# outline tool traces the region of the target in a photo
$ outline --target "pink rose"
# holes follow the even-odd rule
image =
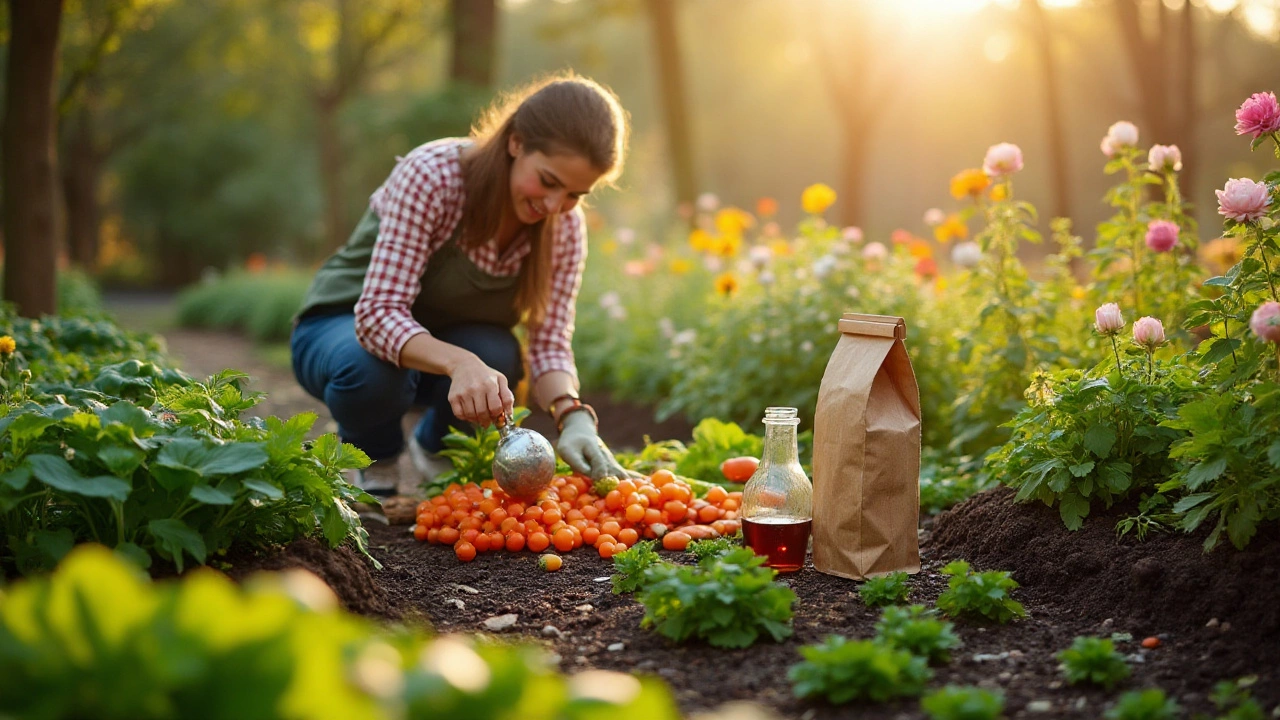
[[[1147,247],[1156,252],[1161,253],[1170,251],[1177,242],[1179,234],[1179,227],[1173,222],[1162,220],[1157,220],[1149,223],[1145,239]]]
[[[1104,136],[1100,143],[1100,148],[1103,154],[1109,159],[1114,157],[1116,150],[1112,140],[1109,136]]]
[[[1233,179],[1228,180],[1223,190],[1215,190],[1219,203],[1218,213],[1239,222],[1253,222],[1266,214],[1266,207],[1271,203],[1266,183],[1259,183],[1247,178]]]
[[[1113,157],[1121,148],[1137,146],[1139,134],[1137,127],[1132,123],[1125,121],[1119,121],[1110,126],[1106,135],[1101,143],[1101,150],[1108,158]]]
[[[1165,333],[1161,322],[1157,319],[1146,315],[1135,322],[1133,330],[1133,336],[1136,343],[1149,350],[1153,350],[1165,342]]]
[[[1125,323],[1119,306],[1115,303],[1107,303],[1095,309],[1095,327],[1100,334],[1111,335],[1118,333],[1124,327]]]
[[[1179,148],[1175,145],[1153,145],[1149,151],[1148,160],[1149,168],[1155,172],[1176,172],[1182,170],[1182,158]]]
[[[1280,343],[1280,303],[1269,300],[1256,309],[1252,315],[1250,322],[1250,326],[1255,335],[1260,339],[1267,342]]]
[[[1236,124],[1235,129],[1238,135],[1251,134],[1254,139],[1280,131],[1280,105],[1275,94],[1271,92],[1253,94],[1244,102],[1236,112]]]
[[[989,148],[984,159],[983,170],[988,176],[997,177],[1008,175],[1020,171],[1023,167],[1023,159],[1022,152],[1018,146],[1010,143],[1000,143]]]

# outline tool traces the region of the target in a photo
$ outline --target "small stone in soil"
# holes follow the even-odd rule
[[[1010,652],[1006,651],[997,654],[979,653],[973,655],[972,660],[979,663],[983,662],[1004,660],[1010,658]]]
[[[1210,628],[1218,627],[1220,625],[1220,621],[1216,618],[1212,618],[1207,622],[1205,627]]]
[[[574,609],[580,612],[591,612],[595,609],[593,605],[589,604],[583,604],[575,607]]]
[[[607,651],[612,652],[617,652],[621,651],[625,648],[625,644],[621,642],[616,642],[607,646]]]
[[[517,614],[508,613],[503,615],[495,616],[489,618],[483,621],[484,627],[493,632],[498,632],[506,629],[516,624],[518,618]]]
[[[546,625],[541,630],[541,634],[548,637],[554,637],[558,638],[563,637],[563,632],[553,625]]]
[[[1052,702],[1048,700],[1036,700],[1027,704],[1026,708],[1027,712],[1036,713],[1045,713],[1051,711],[1052,707]]]
[[[462,600],[455,598],[449,598],[447,601],[448,604],[453,605],[457,609],[461,611],[465,609],[465,604]]]
[[[1064,684],[1060,681],[1055,680],[1049,683],[1048,688],[1054,690],[1060,689]]]
[[[1231,630],[1231,622],[1223,622],[1220,626],[1221,632],[1227,632]]]
[[[602,582],[606,582],[610,581],[611,578],[607,576],[603,577],[594,578],[593,581],[598,583]]]
[[[451,586],[462,592],[473,595],[477,595],[481,592],[477,589],[466,585],[456,583]]]

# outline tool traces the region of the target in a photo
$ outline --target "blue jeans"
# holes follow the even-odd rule
[[[451,378],[398,367],[367,352],[355,337],[353,314],[311,316],[300,321],[291,334],[292,368],[300,385],[311,395],[324,402],[337,423],[341,439],[363,450],[373,461],[393,458],[403,450],[405,439],[401,423],[403,415],[413,406],[425,406],[425,411],[413,434],[426,451],[438,452],[450,425],[461,428],[469,427],[456,418],[447,399]],[[473,352],[488,366],[504,374],[513,390],[524,374],[520,345],[509,329],[494,325],[465,323],[434,334],[435,338]]]

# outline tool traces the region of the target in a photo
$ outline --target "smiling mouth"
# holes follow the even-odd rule
[[[529,210],[531,214],[535,220],[543,218],[547,213],[541,211],[530,201],[526,201]]]

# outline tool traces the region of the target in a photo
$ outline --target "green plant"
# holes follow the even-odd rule
[[[1114,705],[1108,708],[1104,716],[1108,720],[1174,720],[1181,712],[1180,706],[1159,688],[1137,691],[1131,691],[1123,694]]]
[[[480,483],[493,477],[493,459],[500,437],[499,430],[494,426],[474,427],[471,435],[453,427],[442,440],[445,447],[439,454],[452,462],[453,467],[437,476],[432,482],[423,482],[422,487],[429,497],[437,496],[450,484]],[[514,422],[517,426],[532,413],[527,408],[517,407],[513,413]]]
[[[1157,364],[1155,380],[1150,382],[1137,366],[1142,361],[1132,358],[1119,368],[1107,360],[1090,372],[1071,370],[1037,374],[1026,393],[1029,403],[1008,426],[1014,429],[1010,441],[987,458],[987,467],[996,478],[1017,490],[1017,501],[1037,499],[1055,506],[1068,529],[1080,529],[1094,502],[1107,506],[1139,490],[1151,490],[1176,470],[1176,463],[1169,459],[1169,446],[1183,434],[1162,424],[1197,391],[1194,370],[1175,360]]]
[[[766,558],[756,556],[749,548],[739,548],[727,554],[709,559],[695,567],[675,565],[655,567],[638,598],[646,608],[641,627],[651,627],[665,637],[682,643],[692,637],[702,639],[717,647],[749,647],[764,633],[779,642],[792,634],[791,621],[796,594],[789,588],[774,582],[775,571],[763,566]]]
[[[1264,720],[1265,712],[1258,702],[1252,698],[1249,688],[1257,682],[1257,676],[1246,676],[1233,681],[1220,681],[1215,685],[1211,698],[1215,706],[1222,714],[1218,716],[1217,720]]]
[[[675,470],[676,474],[712,483],[724,483],[724,478],[720,471],[720,465],[725,459],[747,455],[760,458],[763,447],[762,437],[746,433],[736,423],[719,421],[712,416],[698,423],[692,431],[692,442],[677,460]]]
[[[868,640],[850,640],[842,636],[832,635],[819,644],[802,646],[799,651],[805,660],[790,667],[788,674],[795,695],[801,699],[819,696],[836,705],[856,700],[883,702],[899,697],[920,695],[932,674],[925,660],[906,651],[894,649]]]
[[[876,639],[884,645],[907,651],[932,663],[945,663],[950,661],[950,652],[963,644],[955,633],[952,623],[938,619],[936,610],[928,609],[921,605],[912,605],[907,607],[889,607],[885,609],[876,625]]]
[[[383,630],[364,619],[336,609],[337,599],[317,577],[300,570],[257,576],[242,588],[217,572],[199,569],[176,581],[151,583],[114,554],[98,546],[82,546],[69,555],[52,575],[15,583],[0,598],[0,706],[14,718],[144,720],[179,717],[387,720],[463,717],[491,720],[514,717],[542,720],[591,717],[676,718],[678,711],[661,681],[597,671],[566,679],[553,672],[542,652],[533,647],[475,643],[458,635],[430,639],[407,629]]]
[[[908,573],[901,571],[897,571],[878,577],[868,579],[858,587],[858,594],[864,604],[869,607],[875,607],[898,604],[905,602],[910,594],[910,588],[907,583]]]
[[[659,554],[654,550],[655,542],[651,540],[643,540],[626,550],[613,556],[614,573],[611,579],[614,594],[633,593],[645,583],[647,570],[662,563]]]
[[[693,555],[699,562],[724,555],[740,547],[740,534],[735,536],[693,541],[688,546],[686,550]]]
[[[927,514],[936,514],[955,505],[973,495],[994,485],[990,474],[981,470],[981,462],[976,462],[973,456],[951,457],[936,448],[924,447],[922,451],[920,481],[920,509]]]
[[[297,270],[275,270],[264,272],[235,271],[185,289],[177,298],[177,321],[183,327],[211,328],[241,331],[258,341],[287,340],[291,335],[293,318],[299,310],[312,280],[312,272]]]
[[[1113,642],[1109,639],[1084,636],[1079,636],[1074,639],[1070,648],[1061,651],[1054,656],[1061,662],[1060,668],[1070,684],[1087,683],[1097,685],[1109,690],[1130,675],[1131,671],[1123,656],[1115,650]]]
[[[998,720],[1004,717],[1004,696],[999,690],[990,691],[975,687],[961,687],[948,685],[921,698],[921,707],[932,720]]]
[[[1008,571],[987,571],[973,574],[970,564],[962,560],[954,560],[942,569],[942,573],[949,576],[948,589],[938,597],[937,606],[943,613],[951,617],[985,618],[1004,624],[1015,618],[1025,617],[1026,613],[1022,605],[1011,598],[1011,592],[1019,586]]]

